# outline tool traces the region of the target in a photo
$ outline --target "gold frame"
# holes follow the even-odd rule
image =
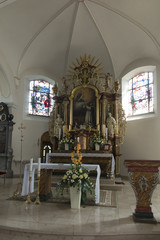
[[[99,103],[100,95],[97,88],[96,87],[89,84],[83,84],[79,86],[78,86],[73,89],[69,98],[70,102],[70,115],[69,130],[70,131],[72,130],[73,122],[73,101],[75,92],[79,89],[84,88],[90,88],[94,90],[95,91],[96,101],[96,125],[98,130],[100,130],[99,115]]]

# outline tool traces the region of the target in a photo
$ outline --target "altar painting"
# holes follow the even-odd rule
[[[95,91],[91,88],[88,87],[84,88],[83,87],[77,89],[74,95],[73,106],[73,123],[74,127],[82,128],[89,127],[87,126],[95,127],[96,125],[96,100]]]

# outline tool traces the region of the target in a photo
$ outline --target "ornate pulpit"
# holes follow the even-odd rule
[[[129,181],[132,187],[136,197],[136,207],[135,212],[133,215],[134,220],[137,222],[143,222],[156,223],[156,220],[153,215],[151,207],[151,198],[154,190],[159,182],[159,173],[160,161],[146,160],[125,160],[124,164],[128,169],[128,171]]]
[[[81,147],[81,151],[87,153],[96,153],[95,146],[96,140],[100,147],[100,153],[104,154],[108,153],[114,155],[116,168],[115,169],[115,174],[120,176],[120,146],[123,142],[126,128],[126,121],[125,116],[120,100],[121,95],[118,92],[120,85],[117,79],[113,84],[111,74],[102,72],[102,67],[98,60],[85,55],[83,58],[77,59],[70,68],[68,76],[63,78],[61,82],[61,87],[60,91],[56,83],[53,89],[55,94],[54,99],[55,103],[50,117],[49,126],[49,130],[50,138],[54,148],[53,152],[65,151],[64,146],[65,141],[69,143],[71,137],[74,143],[75,144],[70,144],[69,151],[73,150],[75,145],[80,141]],[[105,169],[108,169],[107,165],[107,161],[104,161]],[[67,134],[70,138],[66,138]],[[104,167],[102,165],[102,173]]]

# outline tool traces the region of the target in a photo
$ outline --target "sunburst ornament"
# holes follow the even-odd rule
[[[96,60],[95,57],[92,57],[91,59],[90,54],[88,57],[85,53],[84,57],[76,58],[76,62],[75,63],[73,62],[71,67],[70,68],[68,78],[75,82],[77,81],[81,84],[88,84],[94,79],[96,80],[100,78],[104,78],[105,74],[101,71],[103,71],[103,68],[99,62],[99,59]]]

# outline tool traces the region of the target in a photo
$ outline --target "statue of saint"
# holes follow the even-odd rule
[[[58,114],[57,117],[56,121],[55,119],[56,133],[56,137],[60,140],[62,135],[62,131],[64,122],[60,116],[60,114]]]
[[[92,122],[92,104],[91,103],[89,104],[84,106],[86,110],[85,117],[85,124],[91,124]]]
[[[114,118],[112,116],[110,112],[106,122],[107,124],[108,131],[108,135],[113,138],[114,136],[115,131],[116,127],[116,122]]]

